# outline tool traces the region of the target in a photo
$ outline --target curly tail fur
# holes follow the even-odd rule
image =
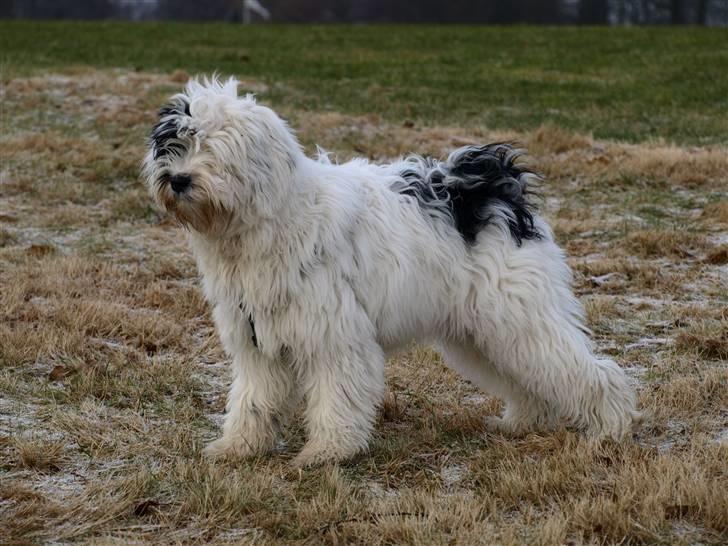
[[[522,152],[505,143],[495,143],[481,146],[467,146],[454,151],[444,163],[428,158],[412,156],[405,160],[405,167],[398,173],[401,178],[392,185],[392,190],[416,198],[422,208],[434,216],[449,219],[467,243],[473,244],[478,234],[487,224],[501,222],[519,246],[524,239],[539,239],[541,235],[534,225],[535,206],[527,199],[531,193],[529,185],[541,178],[517,162]]]

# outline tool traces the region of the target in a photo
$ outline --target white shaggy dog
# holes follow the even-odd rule
[[[385,355],[414,341],[436,343],[448,365],[486,391],[505,399],[503,417],[489,419],[490,426],[508,434],[555,427],[562,421],[596,436],[622,437],[629,433],[635,413],[635,396],[622,371],[613,361],[596,359],[585,334],[580,307],[570,288],[571,274],[548,226],[530,208],[527,185],[535,176],[517,163],[518,153],[505,144],[461,148],[443,162],[414,156],[383,166],[358,159],[341,165],[305,156],[292,131],[272,110],[256,103],[251,96],[238,98],[235,80],[221,81],[192,81],[164,107],[152,133],[143,172],[154,199],[187,228],[221,340],[233,360],[234,377],[222,436],[205,449],[212,456],[252,456],[272,450],[289,410],[304,396],[308,441],[295,461],[298,466],[348,458],[366,447],[383,393]]]

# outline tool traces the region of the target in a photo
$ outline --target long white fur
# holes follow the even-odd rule
[[[621,369],[612,361],[595,358],[584,331],[581,307],[572,292],[570,270],[546,223],[536,216],[536,225],[544,237],[515,243],[504,222],[490,222],[470,248],[453,227],[422,212],[415,202],[389,189],[404,164],[375,165],[360,159],[341,164],[306,158],[292,132],[276,114],[249,96],[237,98],[236,81],[190,81],[181,97],[190,103],[191,116],[182,122],[188,130],[186,152],[156,159],[150,149],[143,171],[156,202],[176,214],[189,229],[189,238],[222,343],[232,358],[234,375],[222,437],[208,445],[207,454],[241,456],[259,455],[275,448],[281,425],[303,395],[308,441],[295,462],[300,465],[347,458],[366,448],[384,389],[385,356],[414,341],[437,344],[448,365],[484,390],[505,400],[504,416],[488,420],[493,427],[510,434],[555,427],[564,421],[597,436],[625,437],[636,414],[634,393]],[[158,181],[161,174],[190,173],[193,187],[180,197]],[[258,347],[253,344],[249,316],[254,318]]]

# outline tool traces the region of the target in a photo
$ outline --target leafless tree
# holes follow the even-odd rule
[[[708,0],[698,0],[697,11],[697,23],[701,25],[706,25],[707,23],[708,4]]]
[[[609,11],[609,4],[608,0],[581,0],[579,7],[579,22],[583,24],[599,25],[608,23]]]
[[[670,0],[670,11],[671,23],[677,25],[686,23],[685,12],[685,4],[684,0]]]
[[[282,22],[382,22],[477,23],[590,24],[594,25],[619,24],[728,24],[728,0],[447,0],[411,0],[407,2],[397,2],[390,0],[260,0],[270,12],[272,20]],[[0,17],[59,18],[84,18],[88,19],[113,17],[137,19],[141,18],[203,20],[222,20],[241,21],[243,0],[0,0]]]
[[[110,0],[14,0],[14,14],[19,17],[50,19],[100,19],[112,17],[116,11]]]
[[[14,0],[0,0],[0,18],[11,18],[15,16],[15,11]]]

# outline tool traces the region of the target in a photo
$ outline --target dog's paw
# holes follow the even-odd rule
[[[487,416],[484,420],[486,431],[497,434],[516,438],[524,436],[534,429],[523,423],[511,421],[502,417],[494,416]]]
[[[213,441],[206,445],[203,450],[203,454],[206,458],[215,460],[220,459],[228,458],[231,454],[233,450],[231,449],[230,442],[223,438],[218,439]]]
[[[554,432],[563,428],[562,424],[558,420],[552,419],[538,419],[534,420],[526,419],[515,419],[506,415],[502,417],[494,416],[489,416],[484,419],[485,428],[487,432],[493,433],[513,438],[520,438],[532,433],[537,433],[546,434]]]
[[[298,469],[301,469],[309,467],[318,466],[330,461],[333,461],[337,460],[324,452],[304,447],[304,449],[291,461],[291,466]]]
[[[290,463],[295,468],[301,469],[305,468],[322,465],[326,463],[331,463],[343,461],[352,458],[359,450],[342,451],[342,450],[329,448],[316,445],[307,444]]]
[[[504,420],[500,417],[496,416],[486,416],[483,421],[485,426],[486,431],[491,433],[502,434],[510,433],[510,427],[506,425]]]
[[[203,454],[206,458],[214,460],[226,459],[243,458],[253,457],[261,454],[256,452],[244,443],[229,440],[228,438],[223,437],[209,443],[203,450]]]

